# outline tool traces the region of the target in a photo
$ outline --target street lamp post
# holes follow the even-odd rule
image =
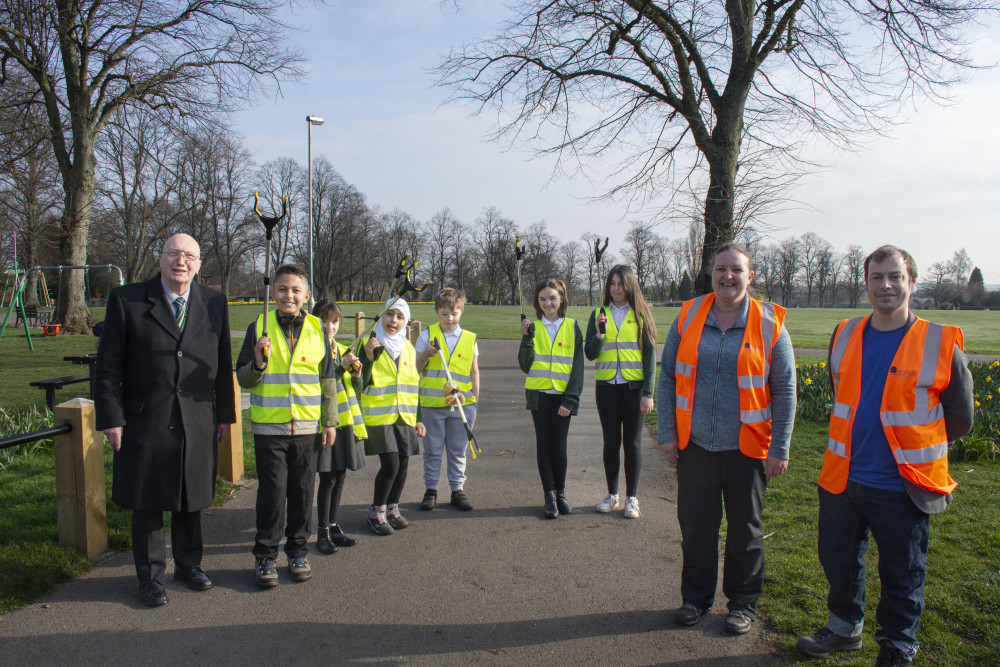
[[[306,117],[308,132],[308,151],[307,155],[308,173],[308,209],[309,231],[309,283],[310,297],[309,301],[310,309],[315,303],[315,299],[313,295],[314,285],[313,260],[313,217],[312,194],[312,182],[311,173],[312,169],[311,150],[311,129],[313,125],[323,125],[324,119],[317,116],[310,115]]]

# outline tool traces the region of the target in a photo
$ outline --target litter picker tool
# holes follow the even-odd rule
[[[521,274],[521,268],[524,251],[520,244],[520,236],[515,236],[515,252],[517,264],[518,290],[518,298],[520,309],[520,321],[527,319],[523,311],[523,294]],[[534,323],[529,326],[529,336],[534,336]]]
[[[608,246],[609,239],[607,236],[604,241],[603,247],[601,247],[599,239],[595,239],[594,245],[595,265],[598,269],[598,273],[600,274],[600,262],[602,257]],[[598,330],[603,336],[606,332],[606,322],[600,322],[598,325]],[[606,316],[606,311],[603,304],[600,310],[600,314]]]
[[[265,292],[263,310],[263,329],[260,336],[267,337],[267,332],[269,301],[271,244],[274,229],[287,212],[287,196],[282,202],[282,212],[280,216],[272,217],[264,216],[259,209],[259,194],[255,190],[255,202],[254,211],[265,228],[266,246],[264,281]],[[263,357],[265,366],[268,362],[269,350],[265,350]]]
[[[456,385],[452,378],[449,367],[442,348],[438,344],[437,339],[430,339],[429,344],[436,349],[440,358],[446,374],[447,381],[450,386],[455,388],[456,402],[469,442],[468,443],[473,459],[477,459],[477,453],[483,452],[479,447],[471,428],[468,422],[461,402],[458,397],[459,393]]]
[[[409,256],[404,256],[398,265],[389,289],[389,297],[378,313],[358,336],[348,345],[348,349],[355,350],[355,353],[360,355],[360,347],[361,343],[374,337],[374,331],[381,317],[394,305],[396,300],[411,291],[418,293],[423,291],[433,283],[427,282],[419,288],[414,286],[410,279],[410,274],[420,261],[418,259],[409,264]],[[372,352],[376,361],[381,354],[383,348],[379,347]]]

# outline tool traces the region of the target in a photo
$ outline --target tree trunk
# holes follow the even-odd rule
[[[94,138],[89,135],[84,137],[76,136],[74,143],[74,161],[69,173],[64,175],[65,207],[61,223],[60,250],[61,262],[65,265],[83,265],[87,263],[87,247],[91,210],[95,186],[94,163]],[[62,333],[89,333],[89,311],[86,304],[84,290],[84,271],[67,271],[62,282],[55,315],[57,321],[63,325]]]
[[[726,148],[717,152],[715,157],[710,163],[710,183],[705,202],[705,236],[702,248],[701,266],[695,281],[695,296],[712,292],[711,267],[717,247],[734,240],[733,221],[737,161],[739,150],[739,142],[726,142]]]

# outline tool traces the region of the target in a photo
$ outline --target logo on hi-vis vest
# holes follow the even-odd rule
[[[764,350],[763,346],[757,345],[753,345],[749,342],[744,342],[743,347],[748,350],[752,350],[754,351],[761,352]]]
[[[919,374],[914,370],[909,370],[899,369],[895,366],[892,366],[889,371],[890,375],[902,376],[903,377],[915,377]]]
[[[307,360],[307,359],[304,355],[301,359],[302,362],[306,362]]]

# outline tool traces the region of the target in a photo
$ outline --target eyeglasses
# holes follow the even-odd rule
[[[177,250],[165,251],[165,256],[171,260],[175,260],[182,257],[187,263],[192,263],[200,260],[200,257],[191,253]]]

